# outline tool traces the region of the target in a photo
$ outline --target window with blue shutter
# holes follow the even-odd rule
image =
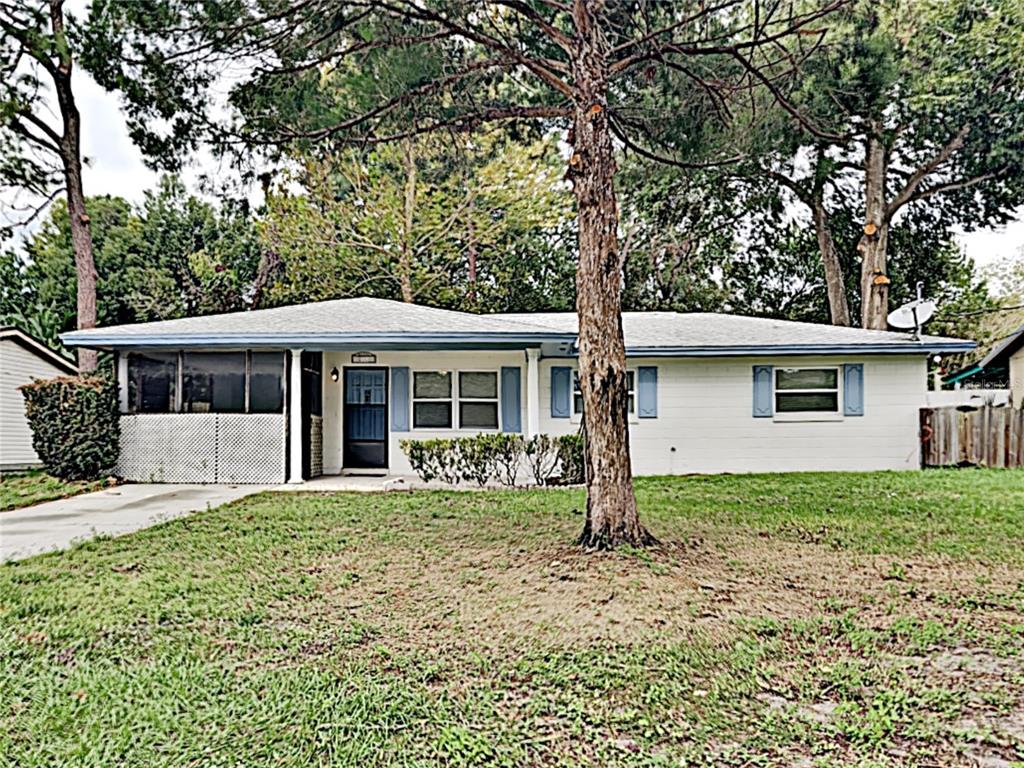
[[[395,432],[409,432],[409,367],[391,367],[391,429]]]
[[[552,367],[551,372],[551,418],[570,418],[570,403],[572,380],[572,369],[568,367]]]
[[[637,414],[639,418],[657,418],[657,367],[651,366],[646,367],[642,366],[637,368],[637,384],[638,388],[637,397]]]
[[[503,432],[518,433],[522,431],[521,422],[521,371],[519,367],[501,367],[501,423]]]
[[[753,366],[753,417],[758,418],[773,417],[773,366],[762,366]]]
[[[847,364],[843,366],[844,376],[844,416],[864,416],[864,379],[863,364]]]

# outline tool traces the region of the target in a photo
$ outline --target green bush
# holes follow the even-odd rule
[[[557,447],[557,453],[560,472],[559,484],[579,484],[585,482],[584,440],[582,434],[569,434],[556,437]]]
[[[404,440],[399,444],[407,456],[413,469],[424,482],[439,480],[447,483],[472,482],[482,486],[493,480],[510,487],[516,485],[525,461],[537,485],[546,485],[557,481],[563,484],[583,483],[583,441],[580,435],[553,437],[542,435],[526,440],[520,435],[504,433],[489,433],[452,439]]]
[[[20,388],[25,400],[27,418],[33,434],[33,446],[48,473],[63,480],[93,480],[108,475],[116,463],[119,449],[119,414],[116,384],[108,377],[97,375],[84,375],[35,381]]]
[[[440,439],[424,440],[401,440],[400,447],[407,456],[413,469],[424,482],[430,482],[436,479],[449,484],[456,484],[460,478],[459,465],[454,439]]]

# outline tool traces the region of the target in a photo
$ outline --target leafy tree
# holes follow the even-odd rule
[[[90,221],[83,190],[80,138],[80,116],[72,86],[73,46],[67,31],[63,0],[0,3],[0,71],[4,75],[0,80],[0,185],[43,198],[44,202],[29,218],[33,218],[45,205],[63,193],[73,247],[76,293],[76,315],[79,328],[90,328],[96,325],[96,276]],[[90,372],[97,366],[97,352],[81,348],[78,352],[79,368]],[[52,86],[56,99],[56,114],[52,111],[49,90]]]
[[[792,4],[775,0],[733,0],[709,5],[701,0],[661,3],[590,0],[427,0],[309,2],[267,9],[257,2],[164,0],[140,9],[108,0],[99,4],[91,31],[99,50],[116,52],[101,83],[152,82],[162,63],[190,57],[199,67],[215,60],[245,61],[253,74],[233,88],[231,99],[239,119],[231,132],[249,145],[400,142],[428,132],[474,130],[487,123],[535,121],[565,129],[570,152],[567,171],[576,203],[579,256],[576,284],[582,391],[587,414],[588,501],[581,543],[590,548],[651,542],[638,517],[629,460],[625,354],[620,313],[624,253],[619,244],[615,143],[647,157],[693,163],[695,142],[671,128],[683,112],[707,118],[692,121],[702,139],[713,133],[716,117],[729,115],[727,102],[762,85],[778,98],[795,63],[822,38],[815,25],[843,2],[838,0],[797,16]],[[779,45],[790,42],[797,55],[778,57]],[[135,97],[134,108],[145,109],[145,100]]]
[[[775,128],[758,136],[771,161],[761,167],[810,214],[825,274],[832,322],[848,326],[855,315],[848,302],[847,274],[857,274],[863,327],[885,328],[892,283],[893,227],[905,216],[927,217],[940,240],[949,241],[956,226],[973,229],[1007,221],[1024,198],[1024,61],[1019,54],[1024,42],[1024,6],[1016,0],[858,0],[841,13],[824,46],[807,61],[794,110],[776,110]],[[854,249],[858,263],[850,264],[842,249],[850,247],[841,230],[853,219],[860,230]]]
[[[136,210],[122,198],[104,196],[88,198],[98,278],[99,322],[109,325],[244,309],[259,259],[257,236],[249,216],[229,205],[220,210],[187,194],[179,181],[166,177]],[[25,242],[21,253],[8,253],[0,264],[0,271],[11,275],[17,289],[0,288],[0,309],[13,321],[56,347],[57,334],[75,328],[76,294],[72,254],[74,245],[64,201],[57,201],[38,231]]]
[[[571,207],[560,187],[561,162],[553,139],[521,144],[485,134],[475,145],[466,145],[455,160],[434,137],[422,137],[366,152],[351,150],[317,159],[308,158],[268,199],[267,213],[259,225],[265,247],[281,261],[281,272],[268,289],[264,303],[291,303],[354,295],[371,295],[463,309],[516,310],[566,308],[572,306]],[[304,194],[292,192],[297,183]]]

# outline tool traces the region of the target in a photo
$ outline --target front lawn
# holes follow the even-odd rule
[[[77,481],[67,482],[51,476],[40,470],[6,473],[0,476],[0,512],[76,495],[101,489],[110,485],[113,480],[107,479],[95,481]]]
[[[1012,766],[1024,760],[1024,472],[934,471],[925,473],[652,479],[638,482],[642,516],[663,544],[653,550],[583,554],[571,544],[581,525],[582,493],[568,490],[471,493],[434,492],[324,495],[267,493],[121,538],[92,541],[70,551],[0,566],[0,764],[24,766],[468,766],[472,765],[627,766]]]

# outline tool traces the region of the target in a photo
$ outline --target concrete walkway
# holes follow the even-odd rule
[[[75,542],[103,534],[115,536],[134,531],[196,511],[214,507],[266,489],[266,486],[236,485],[127,484],[92,493],[0,513],[0,561],[20,559],[43,552],[63,549]]]

